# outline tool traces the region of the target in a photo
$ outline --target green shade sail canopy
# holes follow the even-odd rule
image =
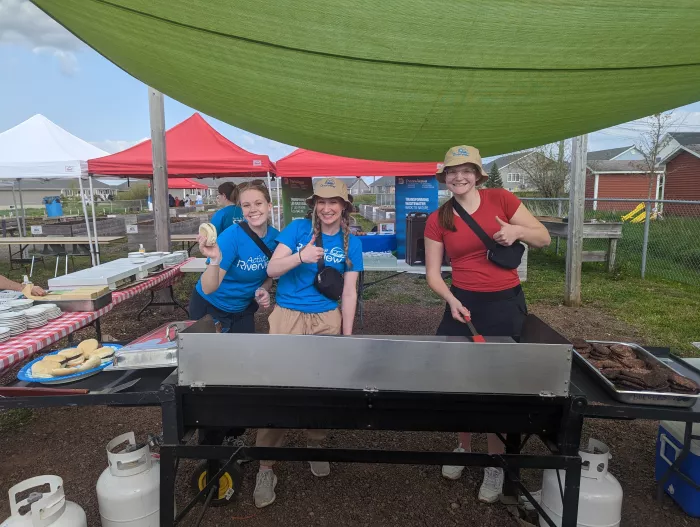
[[[342,156],[392,161],[433,161],[441,158],[448,147],[458,144],[476,145],[485,156],[514,151],[595,130],[700,100],[700,2],[696,0],[575,0],[258,0],[34,0],[35,4],[108,59],[138,79],[181,102],[245,130],[295,146]]]

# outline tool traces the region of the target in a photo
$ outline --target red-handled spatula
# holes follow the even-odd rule
[[[464,315],[464,319],[472,334],[472,338],[473,342],[485,343],[486,342],[484,337],[479,334],[474,326],[471,321],[471,317]]]

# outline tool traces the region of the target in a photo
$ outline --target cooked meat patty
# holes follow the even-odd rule
[[[645,361],[639,359],[633,358],[626,357],[622,358],[617,358],[617,362],[621,363],[625,368],[634,369],[642,369],[646,370],[649,369]]]
[[[577,338],[573,338],[571,342],[576,350],[588,350],[592,348],[592,346],[587,342],[583,339]]]
[[[615,354],[621,357],[627,357],[636,358],[636,353],[633,348],[630,347],[623,344],[612,344],[609,349]]]

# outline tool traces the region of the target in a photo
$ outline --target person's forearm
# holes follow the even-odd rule
[[[0,289],[10,290],[15,291],[21,291],[23,286],[19,283],[13,281],[3,276],[0,276]]]
[[[298,252],[287,256],[271,259],[268,264],[267,271],[268,276],[272,278],[278,278],[301,264],[300,253]]]
[[[269,277],[267,277],[260,287],[264,289],[269,292],[271,289],[273,282],[273,278]]]
[[[551,238],[547,229],[543,226],[534,227],[516,226],[518,230],[518,240],[519,240],[534,248],[540,248],[548,246],[551,242]]]
[[[357,294],[354,290],[351,292],[343,293],[341,306],[342,324],[342,335],[352,335],[357,302]]]
[[[425,277],[430,288],[447,303],[448,303],[456,298],[454,296],[445,282],[440,275],[436,276],[429,274]]]
[[[202,290],[207,295],[216,291],[219,287],[222,281],[222,274],[219,265],[220,262],[212,262],[207,267],[201,278]]]

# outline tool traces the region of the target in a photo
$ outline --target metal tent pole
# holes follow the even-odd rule
[[[84,191],[81,177],[78,178],[79,183],[80,193],[80,198],[82,205],[86,226],[87,231],[88,243],[90,248],[91,258],[91,263],[93,267],[96,265],[95,252],[93,247],[91,235],[90,230],[90,225],[87,210],[85,203],[84,196]]]
[[[19,210],[17,205],[17,201],[15,191],[15,185],[13,180],[12,187],[12,193],[14,206],[14,210],[17,224],[18,232],[18,236],[21,232],[21,227],[19,215]]]
[[[96,256],[97,265],[101,265],[100,256],[99,243],[97,229],[96,220],[95,203],[93,187],[93,178],[91,174],[88,174],[89,180],[92,213],[93,219],[93,227],[94,241]]]
[[[271,191],[271,178],[269,170],[267,173],[267,186],[269,191]],[[273,227],[279,228],[277,224],[276,226],[276,221],[274,212],[274,208],[273,207],[272,222]]]
[[[21,230],[22,236],[26,237],[26,220],[22,194],[21,187],[21,180],[17,180],[18,185],[18,189],[20,202],[20,205],[22,213]]]
[[[278,222],[277,227],[280,231],[281,229],[281,212],[282,206],[280,196],[280,177],[277,177],[277,208],[278,206],[277,215],[277,220]]]

